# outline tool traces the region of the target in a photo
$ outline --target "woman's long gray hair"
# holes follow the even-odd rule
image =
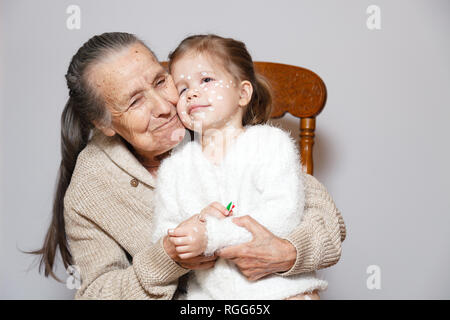
[[[56,189],[53,204],[53,213],[51,222],[43,244],[42,248],[28,253],[41,255],[39,266],[40,272],[44,266],[46,278],[50,275],[57,280],[59,280],[53,272],[56,254],[59,248],[65,268],[72,264],[72,258],[67,241],[64,218],[64,197],[72,176],[79,153],[84,149],[88,142],[94,122],[103,123],[109,123],[109,113],[101,97],[90,84],[87,75],[89,69],[109,55],[120,51],[137,43],[145,44],[133,34],[117,32],[110,32],[92,37],[82,46],[72,58],[65,77],[69,91],[69,97],[61,116],[61,153],[62,157],[58,173]]]

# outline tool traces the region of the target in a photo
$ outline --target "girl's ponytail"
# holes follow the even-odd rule
[[[251,81],[253,86],[253,93],[252,98],[249,104],[247,105],[245,113],[243,117],[243,125],[253,125],[266,123],[270,118],[272,110],[272,93],[270,85],[268,81],[262,76],[257,73],[255,73],[254,81]]]

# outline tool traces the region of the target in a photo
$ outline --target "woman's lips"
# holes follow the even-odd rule
[[[205,108],[211,106],[209,105],[191,105],[188,109],[188,114],[190,114],[196,111],[202,109],[200,108]]]

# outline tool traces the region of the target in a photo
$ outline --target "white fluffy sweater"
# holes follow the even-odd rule
[[[176,148],[170,157],[164,160],[159,169],[155,200],[153,241],[156,241],[166,234],[169,228],[173,228],[194,214],[198,213],[212,202],[217,201],[226,206],[231,200],[236,206],[233,210],[233,217],[249,215],[267,228],[278,237],[285,237],[299,225],[304,204],[304,193],[299,154],[295,142],[289,134],[278,128],[267,125],[248,126],[228,150],[220,165],[214,165],[204,156],[198,142],[193,141]],[[281,299],[301,293],[327,289],[327,282],[316,278],[314,272],[289,277],[269,276],[254,282],[248,281],[230,261],[219,258],[213,269],[195,271],[189,278],[186,299]],[[206,254],[212,254],[217,250],[224,247],[251,241],[252,236],[249,231],[232,223],[232,217],[221,220],[208,216],[206,224],[208,239]]]

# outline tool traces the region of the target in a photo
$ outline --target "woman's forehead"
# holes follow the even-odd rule
[[[92,80],[97,88],[101,90],[104,94],[109,96],[126,94],[136,82],[151,82],[154,77],[164,70],[152,53],[143,45],[137,44],[120,52],[111,54],[112,55],[92,68],[90,75]]]

